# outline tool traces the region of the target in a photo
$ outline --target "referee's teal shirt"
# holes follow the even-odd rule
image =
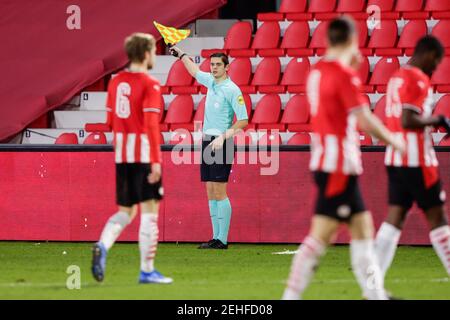
[[[212,74],[200,71],[196,72],[196,80],[201,84],[208,88],[206,99],[205,108],[203,128],[203,133],[205,134],[217,136],[223,133],[232,126],[233,117],[235,112],[237,120],[244,120],[248,119],[247,111],[242,93],[238,86],[228,78],[220,83],[216,83]]]

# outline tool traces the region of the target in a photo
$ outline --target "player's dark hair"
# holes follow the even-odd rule
[[[150,34],[140,33],[134,33],[125,39],[125,50],[128,57],[131,62],[135,62],[140,63],[144,61],[146,52],[150,52],[155,45],[155,41],[154,37]]]
[[[435,57],[441,59],[444,55],[444,49],[441,43],[436,37],[429,35],[422,37],[417,43],[414,50],[414,54],[413,55],[417,57],[430,52],[434,52],[435,53]]]
[[[227,66],[229,64],[229,60],[227,55],[223,53],[219,52],[218,53],[214,53],[210,55],[210,58],[221,58],[221,59],[225,66]]]
[[[354,23],[350,18],[344,17],[340,17],[332,20],[328,26],[327,35],[328,41],[331,46],[335,46],[344,44],[348,42],[351,37],[356,31]]]

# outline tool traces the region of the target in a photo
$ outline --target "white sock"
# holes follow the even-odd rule
[[[430,239],[434,249],[439,257],[445,268],[448,274],[450,275],[450,225],[446,225],[435,229],[430,232]]]
[[[401,235],[401,231],[392,225],[384,221],[377,233],[375,241],[375,251],[382,274],[384,279],[386,273],[390,266],[393,260],[399,240]]]
[[[294,256],[289,277],[286,288],[283,295],[282,300],[296,300],[301,299],[301,296],[311,280],[314,274],[315,269],[318,264],[320,257],[325,253],[325,246],[322,242],[315,239],[310,236],[307,236],[304,241],[299,247],[298,251]]]
[[[139,245],[141,260],[141,271],[148,272],[152,272],[154,269],[154,260],[156,253],[158,241],[158,213],[141,213],[141,219],[139,233]]]
[[[130,222],[130,216],[125,212],[120,211],[110,217],[103,230],[100,239],[100,243],[101,241],[108,251],[112,246],[123,230]]]
[[[362,290],[364,297],[370,300],[386,300],[387,298],[384,288],[384,280],[381,274],[381,272],[374,250],[373,239],[366,239],[364,240],[352,240],[350,245],[351,253],[351,259],[353,271]]]

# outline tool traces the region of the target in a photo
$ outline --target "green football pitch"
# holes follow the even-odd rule
[[[186,244],[164,243],[159,245],[156,261],[156,268],[164,274],[174,278],[174,283],[170,285],[137,285],[139,266],[139,251],[136,243],[120,243],[115,245],[109,254],[105,279],[103,283],[96,283],[90,274],[91,243],[66,243],[0,242],[0,299],[168,299],[173,300],[196,299],[280,299],[293,255],[285,254],[297,249],[297,245],[232,244],[228,250],[197,250],[197,244]],[[431,247],[400,247],[386,280],[386,288],[396,296],[408,299],[450,299],[450,281],[443,267]],[[320,266],[312,283],[305,293],[304,299],[361,299],[360,291],[351,272],[348,246],[336,246],[329,249]],[[78,269],[80,276],[80,289],[67,289],[67,283],[74,285]]]

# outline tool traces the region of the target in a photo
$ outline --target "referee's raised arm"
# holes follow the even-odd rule
[[[172,55],[179,58],[184,64],[187,70],[191,75],[194,79],[196,75],[199,70],[199,68],[196,63],[193,62],[186,53],[185,53],[180,49],[178,47],[172,46],[169,50]]]

